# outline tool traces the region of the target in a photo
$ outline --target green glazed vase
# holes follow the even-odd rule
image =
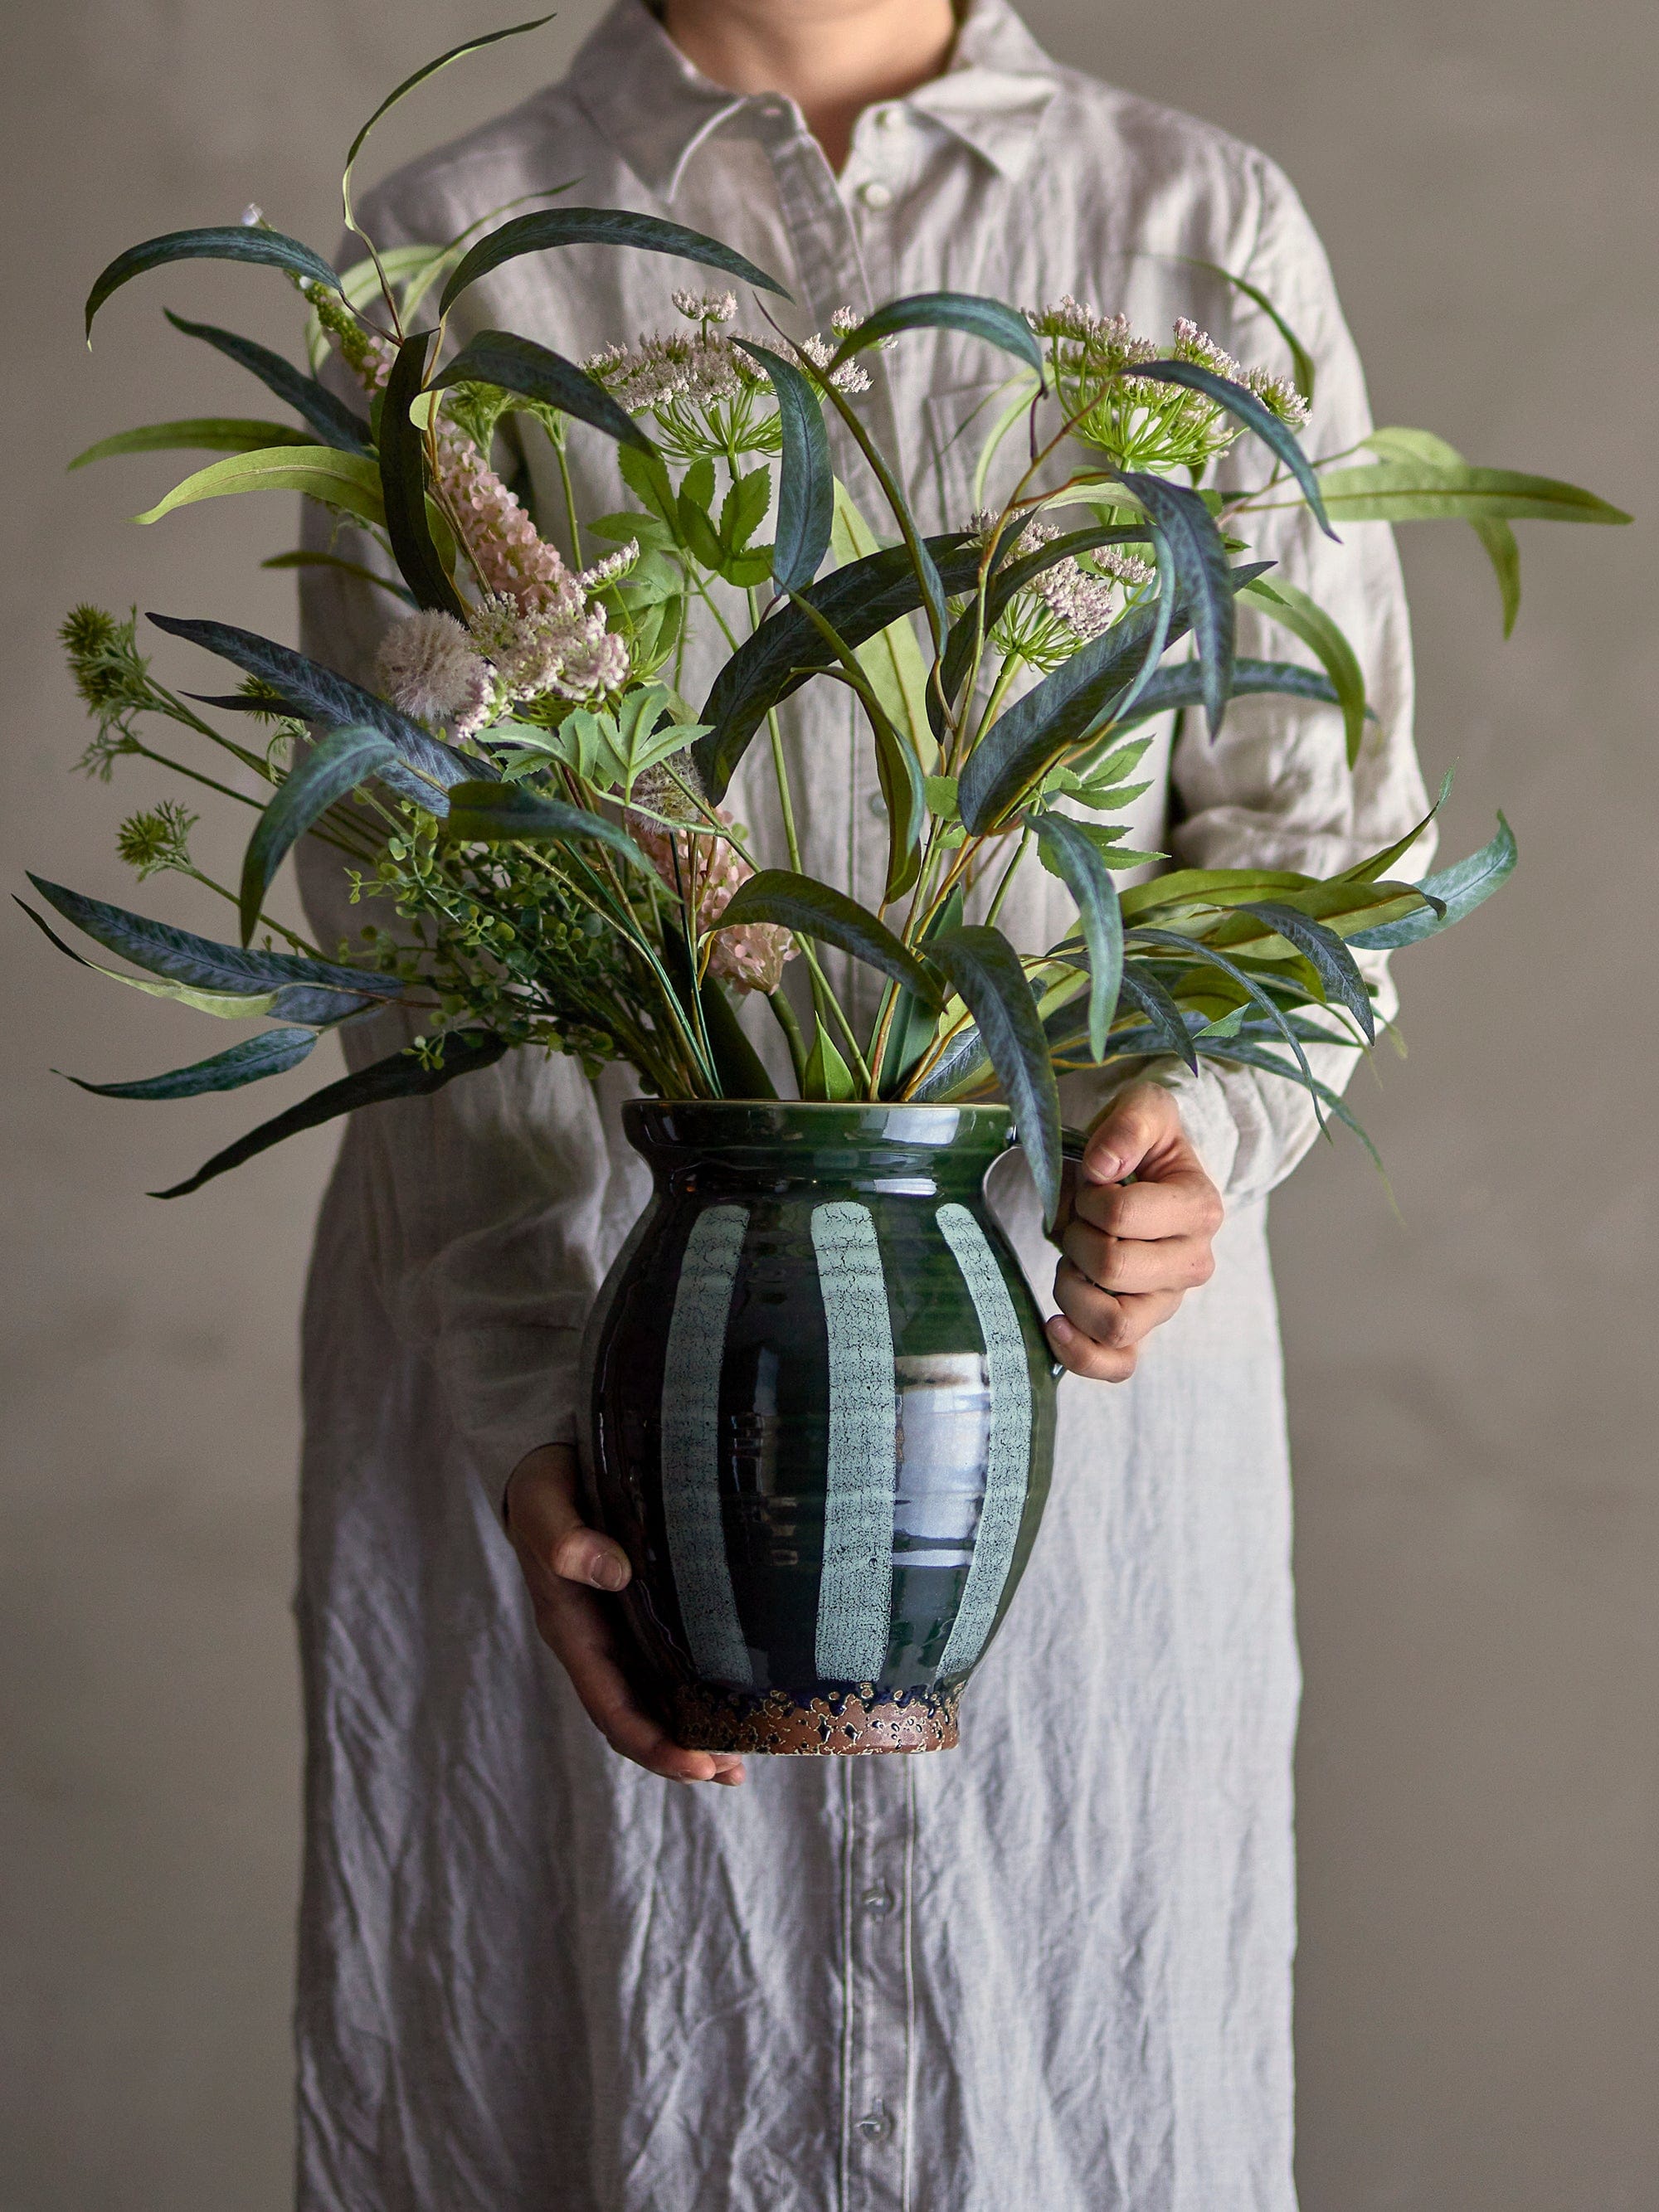
[[[1020,1264],[984,1202],[984,1176],[1014,1138],[1005,1107],[632,1101],[623,1127],[653,1172],[654,1195],[608,1275],[586,1335],[581,1450],[592,1515],[629,1553],[635,1573],[624,1601],[645,1677],[678,1741],[692,1748],[816,1753],[929,1750],[957,1742],[958,1697],[1009,1606],[1035,1537],[1050,1480],[1057,1369]]]

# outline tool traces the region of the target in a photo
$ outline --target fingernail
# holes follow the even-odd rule
[[[1062,1342],[1069,1343],[1076,1334],[1073,1327],[1063,1316],[1056,1315],[1050,1318],[1047,1324],[1048,1332],[1052,1339],[1056,1338]]]
[[[623,1562],[610,1554],[599,1554],[590,1563],[589,1579],[594,1586],[609,1592],[618,1592],[624,1587],[629,1578],[628,1570]]]
[[[1091,1180],[1104,1183],[1117,1180],[1122,1172],[1122,1164],[1116,1155],[1106,1154],[1085,1161],[1085,1167]]]

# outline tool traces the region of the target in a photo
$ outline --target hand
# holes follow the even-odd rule
[[[745,1772],[740,1754],[689,1750],[678,1745],[638,1701],[623,1667],[621,1626],[605,1593],[620,1592],[631,1578],[631,1565],[622,1546],[585,1524],[578,1507],[578,1470],[574,1453],[568,1447],[549,1444],[531,1452],[514,1469],[505,1494],[509,1532],[531,1597],[539,1634],[563,1667],[583,1707],[613,1750],[653,1773],[671,1780],[741,1785]]]
[[[1211,1243],[1224,1216],[1221,1198],[1182,1130],[1178,1107],[1170,1093],[1158,1085],[1142,1082],[1122,1092],[1090,1135],[1080,1170],[1067,1172],[1056,1237],[1062,1254],[1054,1291],[1061,1310],[1046,1326],[1055,1356],[1073,1372],[1091,1379],[1122,1382],[1133,1373],[1141,1341],[1177,1310],[1186,1291],[1206,1283],[1215,1270]]]

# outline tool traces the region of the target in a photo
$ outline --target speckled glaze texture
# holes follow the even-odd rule
[[[626,1134],[653,1168],[656,1190],[604,1285],[586,1338],[580,1446],[592,1513],[629,1552],[635,1578],[624,1600],[644,1679],[680,1741],[696,1748],[818,1754],[947,1748],[957,1741],[959,1695],[1011,1601],[1038,1527],[1051,1473],[1056,1373],[1034,1298],[981,1194],[986,1170],[1012,1139],[1006,1108],[636,1102],[626,1109]]]

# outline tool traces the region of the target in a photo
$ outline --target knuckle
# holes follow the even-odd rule
[[[1194,1285],[1200,1286],[1210,1282],[1217,1267],[1213,1253],[1206,1243],[1195,1254],[1192,1267],[1192,1279]]]

